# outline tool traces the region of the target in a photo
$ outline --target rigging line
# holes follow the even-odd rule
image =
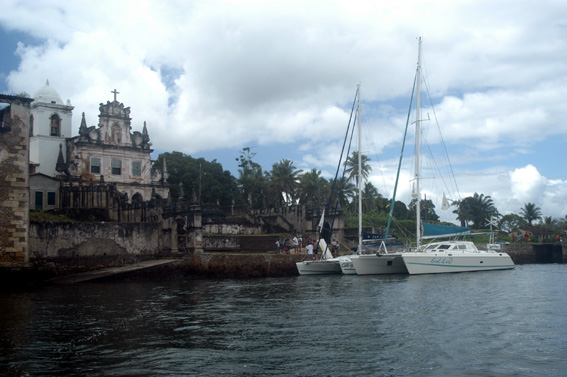
[[[454,174],[447,150],[441,132],[435,113],[429,92],[426,83],[426,90],[428,94],[434,115],[436,125],[441,139],[441,143],[444,149],[445,155],[447,159],[449,169],[454,185],[458,199],[460,196],[458,188]],[[449,195],[451,192],[451,190],[445,179],[444,175],[437,162],[431,149],[431,146],[429,142],[427,142],[427,137],[424,136],[424,142],[426,146],[432,161],[433,161],[432,166],[434,166],[434,170],[438,172],[441,180]]]
[[[370,144],[369,150],[371,151],[373,156],[379,156],[378,148],[376,147],[374,134],[373,132],[373,128],[369,126],[367,122],[362,122],[362,126],[363,132],[367,135],[364,141],[367,141],[366,145]],[[381,161],[378,157],[376,160],[382,181],[382,192],[386,193],[386,182],[384,174],[384,170],[381,164]],[[366,117],[363,118],[366,119]]]
[[[431,163],[430,161],[427,165],[432,167],[430,169],[438,173],[437,175],[439,176],[445,188],[448,192],[450,194],[449,188],[442,173],[442,171],[439,166],[436,159],[435,160],[434,155],[431,149],[430,144],[425,136],[423,136],[422,139],[427,149],[430,159]]]
[[[335,190],[337,179],[340,169],[348,135],[350,130],[351,124],[354,131],[353,115],[356,102],[359,92],[358,87],[355,94],[347,128],[344,139],[339,161],[337,167],[330,194],[326,206],[326,214],[331,215],[329,211],[331,206],[332,200]],[[324,226],[322,226],[319,233],[319,240],[322,236]],[[332,228],[331,231],[332,234]]]
[[[329,197],[326,208],[328,214],[330,214],[329,210],[331,205],[332,199],[333,197],[338,175],[342,161],[346,143],[350,129],[352,120],[352,128],[350,140],[348,146],[347,155],[347,159],[350,152],[350,147],[352,142],[352,138],[354,134],[355,124],[357,120],[357,115],[354,111],[358,96],[360,95],[358,86],[354,98],[348,125],[343,144],[340,157],[332,187],[330,196]],[[331,225],[329,230],[331,237],[333,233],[334,222],[338,208],[339,196],[339,192],[341,192],[343,187],[344,179],[346,168],[346,164],[344,165],[342,177],[339,188],[337,192],[336,204],[334,210],[334,214],[332,218]],[[320,230],[319,238],[321,239],[323,232],[324,225]],[[323,251],[325,256],[326,251],[327,250]],[[354,121],[353,118],[353,112],[354,114]]]
[[[406,139],[411,113],[413,98],[416,88],[416,83],[418,75],[416,71],[416,75],[414,78],[414,82],[409,106],[404,135],[403,142],[400,155],[396,179],[391,204],[385,236],[385,240],[387,240],[389,230],[391,224],[391,220],[393,216],[395,201],[396,193],[399,179],[399,175],[404,152],[405,145]]]
[[[350,115],[348,124],[344,139],[339,161],[337,167],[332,187],[331,192],[327,205],[327,210],[329,210],[330,204],[332,200],[332,196],[334,192],[336,182],[340,169],[348,136],[352,122],[352,126],[354,129],[353,115],[356,102],[358,94],[358,90],[357,88],[353,102]],[[348,153],[347,156],[348,158]]]
[[[461,200],[460,192],[457,183],[451,162],[442,133],[441,132],[436,114],[435,108],[433,105],[429,89],[428,81],[425,79],[426,75],[423,80],[432,110],[434,116],[435,122],[438,128],[443,147],[448,161],[450,170],[452,175],[456,190],[458,199]],[[422,65],[425,65],[424,60],[422,55],[422,61],[423,61]]]
[[[340,198],[339,192],[343,191],[343,186],[348,182],[345,182],[346,168],[347,170],[346,161],[350,153],[350,148],[352,144],[352,141],[355,129],[355,125],[359,120],[356,113],[355,113],[353,125],[347,151],[347,158],[345,161],[343,168],[343,173],[340,181],[339,190],[337,191],[337,195],[333,212],[336,215],[332,217],[330,229],[330,234],[333,234],[334,223],[338,210]],[[356,96],[355,99],[356,101]]]

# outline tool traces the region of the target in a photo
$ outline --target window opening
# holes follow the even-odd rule
[[[132,162],[132,175],[136,177],[141,177],[141,162],[137,161],[133,161],[135,162]]]
[[[94,156],[91,160],[90,172],[94,174],[100,174],[101,169],[100,164],[100,158],[96,158]]]
[[[113,159],[112,162],[112,174],[115,175],[121,175],[121,160],[117,160]]]
[[[50,133],[51,136],[60,136],[60,119],[58,115],[57,114],[53,114],[51,118]]]
[[[55,206],[56,204],[56,193],[54,192],[48,192],[47,195],[47,205],[50,206]]]

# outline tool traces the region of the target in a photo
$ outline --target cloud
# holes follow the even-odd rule
[[[379,176],[377,169],[395,170],[417,61],[417,36],[424,35],[424,65],[428,91],[436,108],[423,111],[441,124],[452,161],[461,176],[471,175],[477,187],[465,191],[516,200],[535,200],[543,193],[542,206],[558,214],[559,208],[551,205],[562,192],[565,181],[546,179],[543,162],[525,161],[550,139],[566,138],[567,48],[564,2],[466,1],[398,1],[394,2],[334,1],[99,1],[96,6],[80,1],[37,2],[34,7],[15,1],[4,1],[0,21],[1,27],[34,36],[39,42],[21,43],[16,51],[22,62],[5,76],[9,91],[34,93],[48,79],[64,100],[69,98],[75,107],[74,132],[78,132],[80,113],[85,112],[89,126],[98,124],[98,103],[113,99],[110,91],[116,88],[120,93],[118,99],[131,108],[133,130],[141,130],[146,120],[153,145],[160,150],[194,154],[259,145],[281,153],[262,163],[266,170],[282,158],[293,159],[297,167],[334,172],[357,84],[362,82],[363,122],[370,131],[364,135],[363,148],[382,164],[374,169],[376,181],[393,181]],[[440,138],[426,134],[429,144],[438,145]],[[498,163],[499,167],[491,169],[486,165]],[[529,176],[529,183],[516,177]],[[498,169],[496,176],[484,173]],[[555,169],[554,161],[544,163]]]
[[[511,190],[513,198],[525,203],[529,202],[539,204],[541,204],[543,197],[542,195],[547,182],[546,178],[540,175],[537,169],[532,165],[528,165],[523,168],[516,169],[510,174],[511,186]]]

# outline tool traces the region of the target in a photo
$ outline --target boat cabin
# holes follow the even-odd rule
[[[441,242],[434,242],[423,246],[422,251],[427,252],[436,252],[434,253],[443,252],[452,252],[456,251],[463,252],[479,252],[474,243],[470,241],[445,241]]]

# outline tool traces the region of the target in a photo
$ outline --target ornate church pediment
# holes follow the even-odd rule
[[[114,94],[114,99],[111,103],[109,100],[106,104],[100,103],[99,110],[100,112],[99,117],[106,117],[118,119],[124,119],[128,124],[130,120],[130,107],[124,107],[124,104],[118,101],[116,97],[119,92],[115,89],[110,92]]]
[[[108,116],[113,118],[117,118],[130,119],[130,107],[124,107],[124,104],[119,102],[115,100],[114,102],[107,101],[107,104],[101,103],[99,108],[100,116]]]

